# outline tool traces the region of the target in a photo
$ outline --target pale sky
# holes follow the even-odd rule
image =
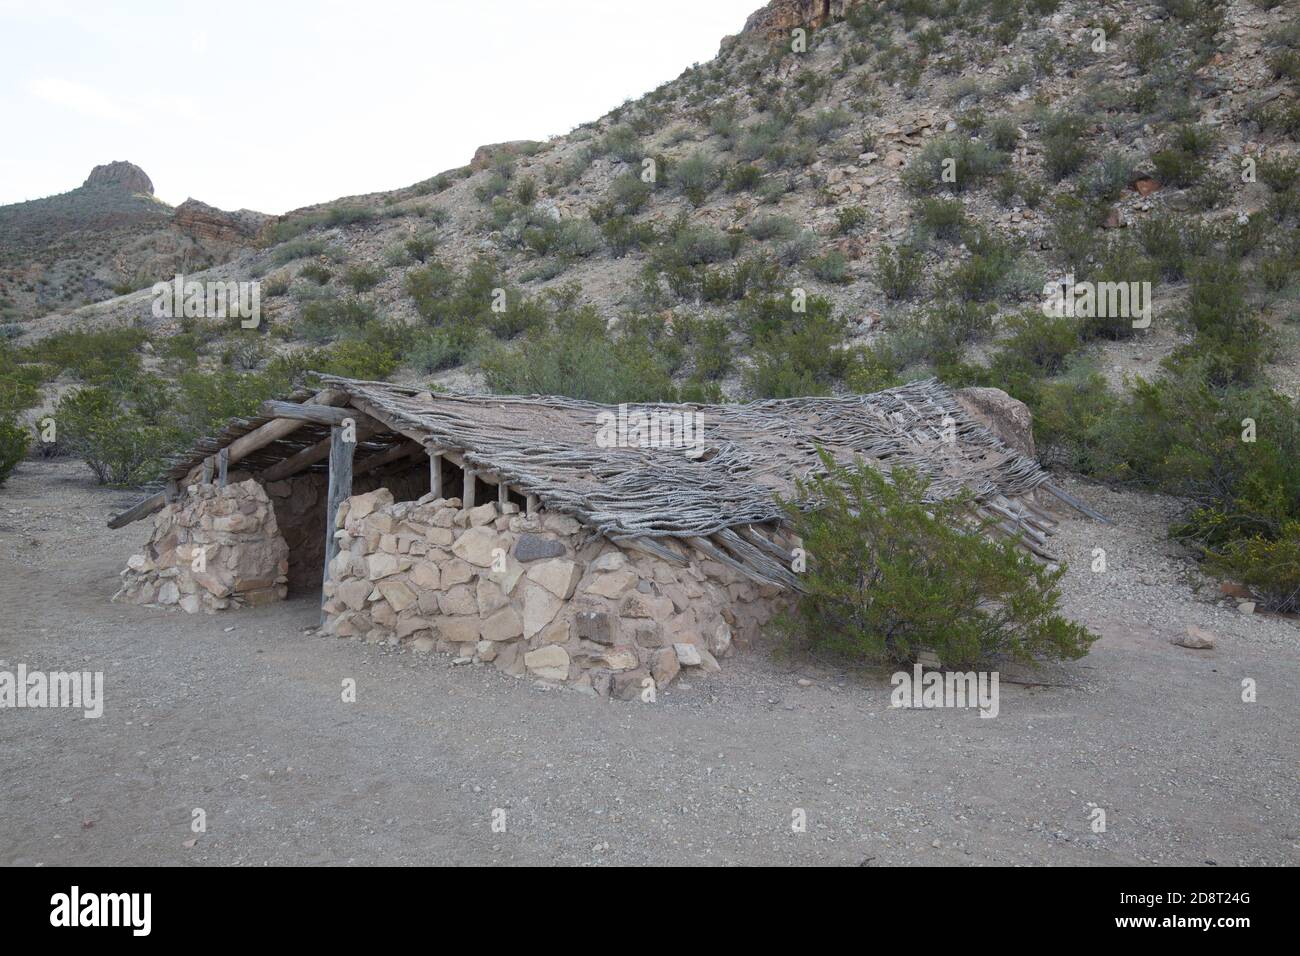
[[[399,188],[467,162],[479,144],[562,134],[714,57],[723,36],[737,32],[764,0],[511,0],[304,0],[128,2],[0,0],[0,115],[6,135],[0,154],[0,205],[56,194],[80,185],[95,164],[130,160],[151,176],[157,196],[174,206],[191,196],[224,209],[250,208],[273,214],[347,195]]]

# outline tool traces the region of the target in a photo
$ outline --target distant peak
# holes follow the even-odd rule
[[[152,195],[154,191],[153,185],[147,174],[139,167],[127,161],[115,161],[110,163],[95,166],[83,185],[85,187],[98,187],[107,186],[121,188],[132,193],[144,193]]]

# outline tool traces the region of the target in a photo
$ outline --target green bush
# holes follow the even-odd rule
[[[860,460],[846,468],[822,451],[825,476],[798,483],[795,501],[783,502],[810,561],[802,580],[806,590],[794,612],[781,615],[779,626],[802,644],[871,664],[894,664],[914,661],[921,650],[932,650],[944,665],[962,668],[1005,660],[1032,663],[1040,659],[1076,659],[1085,655],[1096,636],[1061,615],[1058,583],[1065,568],[1048,569],[1008,542],[994,542],[969,528],[970,498],[963,496],[940,501],[929,500],[927,482],[905,469],[894,468],[889,481]]]
[[[0,487],[4,484],[20,461],[24,458],[30,444],[31,432],[12,418],[0,417]]]
[[[1044,164],[1049,178],[1054,182],[1059,182],[1079,169],[1088,155],[1082,139],[1085,122],[1083,117],[1072,114],[1054,114],[1044,122]]]
[[[618,177],[612,182],[607,195],[607,201],[614,215],[634,215],[642,210],[651,197],[652,189],[650,185],[634,174],[628,173]]]
[[[344,273],[344,282],[357,294],[368,291],[376,286],[383,277],[382,271],[363,264],[350,266]]]
[[[850,363],[851,355],[844,347],[847,335],[846,323],[834,315],[832,303],[820,296],[808,296],[804,312],[795,312],[787,305],[783,311],[775,310],[767,316],[768,324],[751,326],[754,342],[752,353],[753,364],[743,376],[746,389],[752,398],[778,398],[829,393],[837,381],[841,380]]]
[[[735,193],[754,190],[758,187],[762,179],[762,172],[759,167],[746,163],[738,163],[728,171],[725,181],[725,187],[728,192]]]
[[[136,328],[112,328],[99,331],[76,330],[55,334],[40,340],[27,348],[23,354],[28,361],[42,363],[73,374],[82,381],[91,384],[104,384],[133,375],[140,367],[139,350],[150,337],[144,330]]]
[[[902,179],[905,186],[917,193],[960,192],[973,188],[1002,171],[1007,161],[1006,155],[979,141],[953,136],[942,136],[931,140],[903,172]],[[947,160],[952,160],[953,181],[944,181]]]
[[[719,171],[714,161],[704,153],[697,151],[675,165],[670,172],[673,184],[695,207],[702,205],[718,181]]]
[[[933,238],[953,242],[959,238],[965,222],[964,210],[960,201],[926,197],[919,202],[916,209],[916,217],[922,229]]]
[[[520,348],[500,345],[488,351],[480,362],[489,388],[497,392],[517,394],[555,394],[610,404],[633,402],[674,400],[676,393],[670,376],[648,341],[640,337],[617,338],[607,329],[605,321],[593,308],[559,311],[546,328],[533,330]]]
[[[746,232],[756,240],[763,241],[776,239],[781,240],[792,238],[798,233],[798,225],[793,219],[785,215],[771,214],[762,214],[754,217],[746,226]]]
[[[902,300],[912,298],[919,290],[923,273],[922,254],[912,246],[901,245],[894,248],[882,247],[877,253],[875,273],[875,281],[881,288],[887,298],[891,300]]]
[[[148,424],[134,411],[123,406],[117,396],[105,387],[88,387],[72,391],[61,399],[54,413],[59,430],[59,442],[70,453],[83,459],[100,484],[119,486],[137,485],[158,475],[163,467],[166,453],[180,443],[181,436],[174,427]]]
[[[851,281],[847,258],[839,249],[832,249],[811,261],[810,266],[814,275],[822,281],[835,284],[843,284]]]
[[[836,227],[835,232],[840,235],[846,235],[857,231],[865,225],[869,218],[868,210],[861,206],[849,206],[838,209],[836,213]]]

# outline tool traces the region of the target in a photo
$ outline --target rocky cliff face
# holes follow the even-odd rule
[[[139,167],[127,161],[115,161],[110,163],[95,166],[82,187],[103,187],[118,188],[131,193],[144,193],[153,196],[154,188],[149,176]]]
[[[238,243],[250,241],[269,217],[246,210],[228,212],[209,205],[193,198],[189,198],[174,210],[173,223],[183,232],[196,238],[218,242]]]
[[[797,27],[816,29],[833,20],[842,18],[852,7],[860,5],[866,0],[773,0],[768,5],[751,15],[745,23],[744,34],[761,34],[773,39],[788,35],[789,31]]]

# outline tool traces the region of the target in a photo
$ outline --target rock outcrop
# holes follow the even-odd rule
[[[206,240],[239,243],[252,240],[269,217],[260,214],[243,211],[235,213],[227,212],[192,198],[177,206],[173,214],[173,221],[177,228],[189,235]]]
[[[851,8],[859,5],[865,0],[773,0],[767,6],[755,12],[747,19],[742,35],[760,34],[770,39],[788,37],[791,30],[797,27],[816,29],[833,20],[842,18]]]
[[[110,163],[95,166],[84,183],[83,187],[105,187],[116,188],[132,193],[154,194],[154,187],[148,175],[139,167],[127,161],[115,161]]]

